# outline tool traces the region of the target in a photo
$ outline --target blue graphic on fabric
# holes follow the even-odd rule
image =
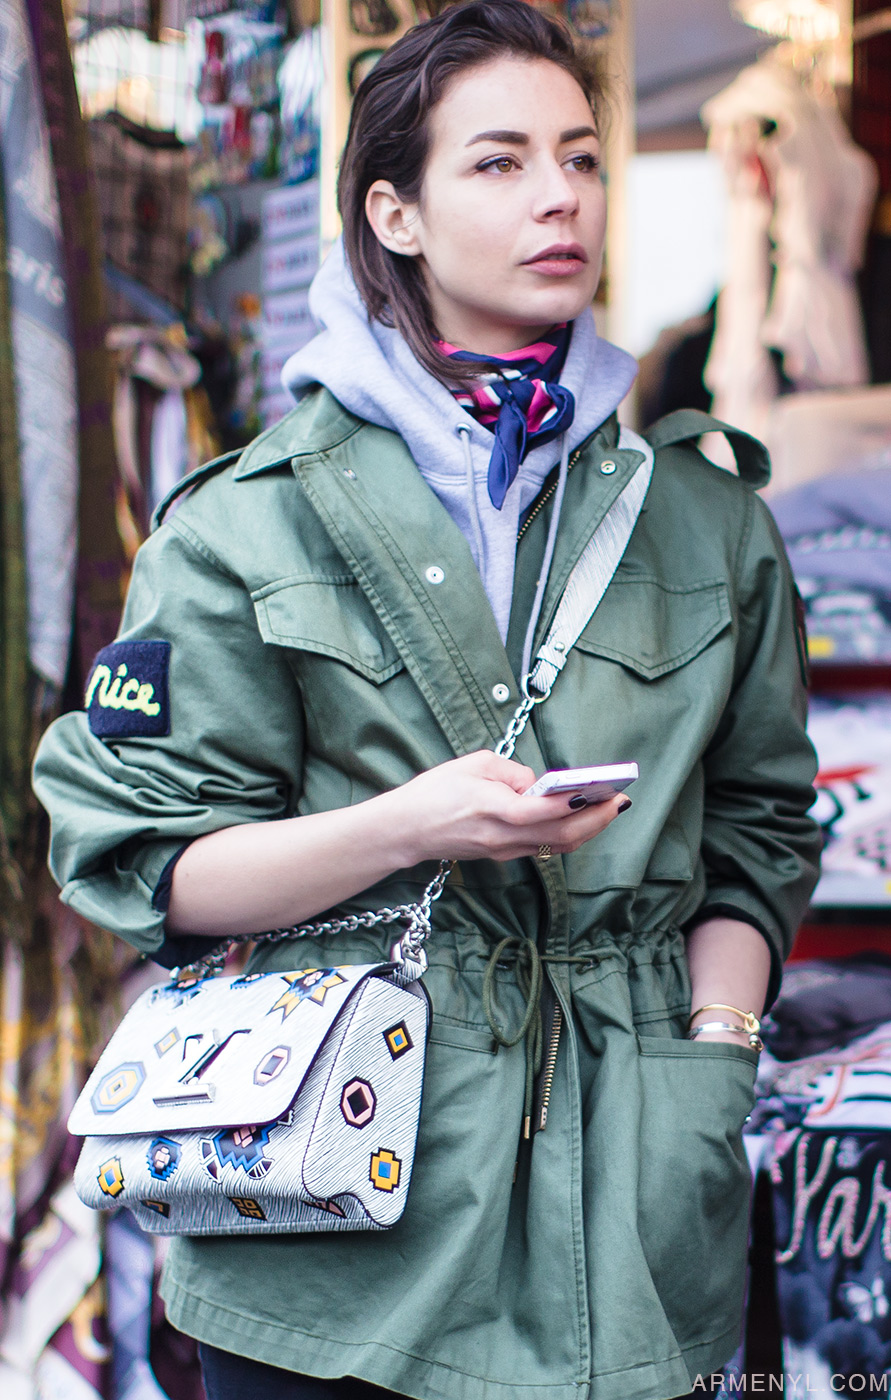
[[[258,1166],[264,1160],[264,1149],[269,1143],[269,1130],[267,1126],[252,1125],[226,1130],[216,1135],[212,1140],[221,1165],[229,1165],[247,1172]]]
[[[153,1139],[149,1146],[147,1154],[148,1171],[153,1178],[166,1182],[176,1172],[179,1162],[181,1149],[179,1144],[175,1141],[165,1137],[158,1137]]]
[[[202,991],[206,982],[211,979],[206,975],[201,977],[193,975],[188,977],[182,977],[163,984],[158,985],[151,990],[150,997],[150,1005],[162,1000],[167,1004],[165,1009],[177,1009]]]
[[[91,1105],[96,1114],[111,1114],[132,1101],[145,1081],[145,1071],[141,1062],[126,1062],[105,1074],[91,1095]]]
[[[235,979],[230,983],[230,990],[242,989],[251,985],[257,981],[270,976],[274,976],[277,974],[263,973],[250,973]]]
[[[88,713],[91,732],[101,738],[156,737],[170,734],[169,671],[171,646],[169,642],[152,640],[112,643],[97,654],[87,682],[84,705]]]

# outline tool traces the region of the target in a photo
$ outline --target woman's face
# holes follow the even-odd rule
[[[523,347],[556,323],[573,319],[592,301],[600,276],[606,220],[605,193],[599,171],[599,149],[591,109],[582,89],[568,73],[550,61],[504,57],[460,74],[449,87],[430,117],[430,150],[418,205],[404,205],[385,181],[371,187],[366,206],[376,234],[391,250],[419,258],[422,267],[438,332],[444,339],[463,348],[489,354]]]

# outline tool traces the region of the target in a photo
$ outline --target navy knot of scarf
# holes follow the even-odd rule
[[[559,436],[571,425],[575,410],[574,396],[558,382],[564,365],[571,335],[571,326],[563,323],[534,344],[500,356],[483,356],[459,349],[441,340],[436,342],[438,349],[449,358],[461,361],[484,361],[492,370],[481,375],[472,389],[453,390],[457,402],[483,425],[494,430],[494,444],[488,470],[488,492],[495,509],[501,510],[506,496],[528,451]]]

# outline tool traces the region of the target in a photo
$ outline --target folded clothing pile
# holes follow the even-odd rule
[[[891,469],[877,469],[827,476],[773,498],[770,503],[787,548],[797,583],[805,602],[810,653],[813,660],[870,661],[891,660]]]

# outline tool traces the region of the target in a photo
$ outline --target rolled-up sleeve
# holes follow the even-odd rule
[[[283,653],[260,639],[250,595],[242,580],[233,576],[200,538],[176,518],[153,534],[137,555],[118,642],[165,642],[169,720],[167,734],[98,737],[91,729],[86,711],[66,714],[50,727],[39,746],[34,769],[34,787],[51,820],[50,866],[65,901],[91,921],[122,936],[141,952],[152,955],[164,944],[164,901],[153,898],[166,867],[189,840],[243,822],[276,819],[293,811],[302,773],[303,723],[299,693]]]
[[[767,1005],[771,1004],[779,989],[782,968],[818,877],[822,840],[819,827],[808,813],[814,799],[813,781],[817,770],[816,756],[805,731],[807,704],[804,643],[797,630],[794,584],[781,539],[767,507],[754,495],[741,543],[737,582],[738,624],[737,664],[733,691],[705,757],[705,805],[702,849],[707,885],[706,898],[693,923],[719,913],[745,920],[761,931],[770,946],[772,967]]]

